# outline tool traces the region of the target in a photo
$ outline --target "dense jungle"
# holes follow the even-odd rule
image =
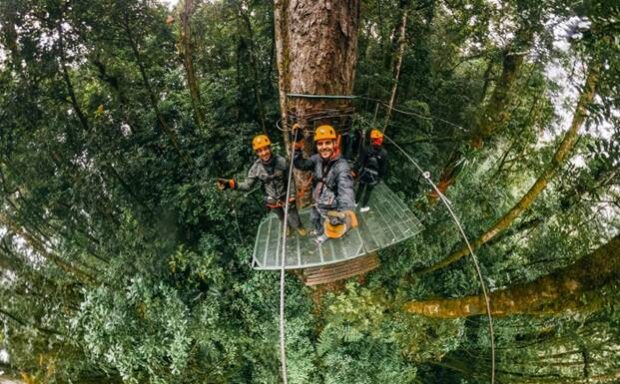
[[[281,383],[309,384],[444,383],[619,383],[620,377],[620,3],[613,0],[273,0],[185,0],[162,2],[151,0],[0,0],[0,378],[25,383]],[[244,179],[256,157],[251,145],[254,135],[265,133],[272,139],[274,152],[289,157],[289,125],[294,119],[329,109],[349,112],[350,130],[361,137],[373,127],[385,131],[389,170],[384,182],[420,220],[422,230],[404,242],[379,250],[376,268],[343,280],[309,286],[299,270],[285,274],[286,376],[280,366],[280,273],[251,268],[257,228],[267,214],[259,186],[247,192],[218,190],[216,178]],[[493,324],[492,335],[482,285],[466,243],[442,200],[444,194],[470,242],[488,293]],[[290,93],[357,97],[345,99],[290,97]],[[405,154],[412,156],[440,191],[434,190]],[[306,151],[312,151],[311,127],[305,124]]]

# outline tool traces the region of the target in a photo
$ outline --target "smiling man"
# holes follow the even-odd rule
[[[311,214],[311,219],[315,227],[314,232],[317,236],[317,243],[320,244],[329,238],[341,237],[350,226],[349,215],[355,207],[353,180],[350,167],[346,159],[341,157],[337,142],[337,136],[333,127],[329,125],[321,125],[315,130],[314,137],[317,153],[305,160],[298,144],[294,159],[294,166],[299,170],[313,171],[313,208]],[[325,233],[324,228],[331,232]]]
[[[282,222],[284,219],[284,210],[287,187],[287,182],[286,173],[288,170],[287,160],[283,157],[272,153],[271,142],[267,135],[262,134],[255,137],[252,142],[252,146],[258,158],[249,170],[247,178],[242,182],[237,183],[234,179],[217,179],[217,185],[220,190],[231,189],[236,189],[245,191],[250,190],[257,181],[261,181],[266,206],[275,213]],[[301,223],[295,204],[295,196],[291,195],[289,199],[289,206],[287,234],[289,233],[288,227],[294,228],[300,236],[305,236],[306,232]],[[291,191],[295,190],[293,185]]]

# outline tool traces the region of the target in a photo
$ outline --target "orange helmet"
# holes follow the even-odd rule
[[[375,146],[381,146],[383,142],[384,138],[384,135],[380,130],[376,129],[372,129],[370,133],[370,137],[372,145]]]
[[[255,136],[252,141],[252,147],[254,151],[255,151],[261,148],[272,145],[271,144],[271,142],[268,136],[263,134],[262,134]]]
[[[314,141],[324,140],[328,139],[335,140],[338,138],[334,129],[331,125],[322,125],[317,128],[316,129],[314,135]]]
[[[370,138],[373,139],[383,139],[384,135],[380,130],[376,129],[372,129],[370,133]]]

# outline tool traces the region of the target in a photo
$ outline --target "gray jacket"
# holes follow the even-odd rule
[[[269,163],[265,164],[259,159],[256,160],[250,169],[245,180],[237,184],[237,189],[246,191],[251,189],[257,181],[261,181],[264,195],[266,202],[271,204],[283,200],[286,196],[286,188],[287,186],[286,179],[288,171],[288,162],[284,157],[277,155],[273,155]],[[291,187],[291,197],[294,197],[294,184]]]
[[[312,155],[309,159],[304,159],[301,152],[297,152],[294,159],[294,164],[296,168],[308,171],[313,171],[313,197],[318,209],[325,210],[339,210],[337,211],[352,210],[355,208],[355,197],[353,185],[353,180],[350,167],[346,159],[339,157],[325,161],[317,154]]]

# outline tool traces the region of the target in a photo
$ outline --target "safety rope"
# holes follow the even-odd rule
[[[283,384],[287,384],[287,366],[285,340],[285,318],[284,314],[285,300],[285,265],[286,255],[287,237],[286,235],[288,223],[288,213],[293,171],[293,167],[294,145],[297,140],[297,135],[299,130],[295,130],[294,138],[291,147],[291,151],[290,162],[287,181],[287,188],[284,209],[282,236],[281,268],[280,272],[280,355]]]
[[[403,153],[403,154],[416,168],[422,175],[426,181],[430,184],[446,207],[455,223],[456,223],[463,238],[468,248],[474,264],[480,284],[481,284],[486,306],[486,311],[488,318],[491,347],[491,384],[494,384],[495,380],[495,348],[494,333],[493,318],[491,312],[491,303],[486,284],[484,281],[478,260],[473,250],[461,224],[458,218],[451,207],[452,203],[447,198],[438,188],[431,178],[430,172],[423,170],[419,165],[406,151],[387,135],[383,135],[387,140],[399,150]]]

